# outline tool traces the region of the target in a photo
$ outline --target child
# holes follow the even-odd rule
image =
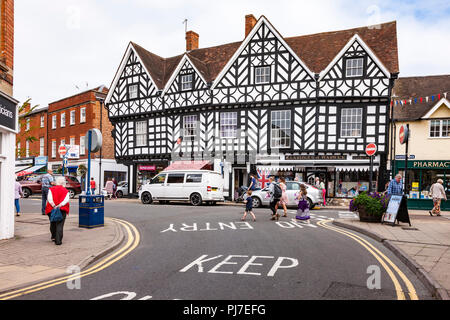
[[[300,187],[300,191],[301,190],[297,199],[299,200],[297,214],[296,219],[297,219],[303,222],[310,223],[309,204],[307,196],[307,193],[306,186],[302,184]]]
[[[252,197],[252,190],[248,190],[246,195],[244,197],[244,202],[246,205],[246,207],[243,218],[240,220],[245,221],[246,219],[246,217],[249,212],[252,215],[253,219],[253,221],[256,221],[256,218],[252,210],[253,208],[253,201],[251,195]]]

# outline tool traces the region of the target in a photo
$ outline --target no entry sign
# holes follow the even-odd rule
[[[407,125],[404,125],[400,127],[399,136],[400,144],[405,144],[408,139],[409,135],[409,130]]]
[[[67,154],[68,150],[66,146],[65,145],[61,145],[58,150],[60,157],[64,157]]]
[[[366,148],[366,154],[370,157],[374,155],[377,151],[377,147],[376,145],[372,143],[372,144],[367,145]]]

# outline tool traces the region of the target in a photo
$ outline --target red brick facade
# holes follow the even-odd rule
[[[47,109],[43,109],[40,111],[35,110],[26,116],[24,116],[30,109],[30,107],[24,109],[20,118],[19,123],[20,128],[20,132],[17,136],[16,140],[18,146],[20,143],[20,149],[16,150],[16,158],[22,158],[27,157],[26,150],[26,143],[27,139],[34,138],[38,141],[29,141],[29,157],[46,156],[47,136]],[[44,140],[44,146],[43,154],[41,154],[40,141],[42,137]],[[30,122],[29,126],[31,130],[27,130],[27,122],[28,118]],[[43,126],[41,126],[41,118],[43,118]]]
[[[0,89],[10,95],[12,95],[14,61],[14,0],[0,0]]]
[[[192,31],[188,31],[186,34],[186,51],[188,51],[197,50],[199,47],[199,35],[196,33]]]

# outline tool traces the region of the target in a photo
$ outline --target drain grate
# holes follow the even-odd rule
[[[419,229],[412,227],[402,227],[403,230],[405,230],[418,231]]]

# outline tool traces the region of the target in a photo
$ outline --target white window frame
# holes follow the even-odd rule
[[[76,145],[76,138],[72,137],[71,139],[70,137],[70,145],[73,146],[71,145]]]
[[[271,67],[269,66],[262,66],[260,67],[255,67],[255,84],[266,84],[271,82]]]
[[[130,99],[137,99],[139,96],[138,88],[138,84],[130,84],[128,88],[129,98]]]
[[[364,58],[360,57],[356,58],[352,58],[346,59],[346,65],[345,69],[346,75],[347,78],[358,77],[362,77],[364,74]],[[359,72],[360,69],[360,74]]]
[[[23,157],[21,155],[21,142],[18,142],[17,144],[17,148],[18,158],[19,158]]]
[[[447,122],[447,126],[450,127],[450,119],[431,119],[429,122],[429,139],[448,139],[450,138],[450,134],[447,136],[443,136],[443,133],[444,121]],[[438,136],[437,136],[432,137],[431,134],[432,122],[437,122],[439,123],[439,127]]]
[[[52,143],[52,158],[56,158],[57,147],[57,143],[56,140],[53,140]]]
[[[136,132],[135,133],[135,140],[136,138],[135,145],[137,147],[144,147],[148,146],[148,122],[146,121],[139,121],[135,123]]]
[[[60,146],[62,146],[67,145],[65,143],[65,139],[61,139]]]
[[[76,124],[76,110],[71,110],[70,113],[70,124],[71,126]]]
[[[27,158],[30,157],[30,143],[27,139],[26,144],[26,156]]]
[[[44,137],[40,137],[39,141],[40,143],[40,155],[41,157],[44,156],[45,152],[45,139]]]
[[[85,155],[86,149],[86,143],[85,136],[80,136],[80,155]]]
[[[66,114],[65,112],[61,114],[60,122],[61,128],[64,128],[66,125]]]
[[[220,137],[224,139],[233,139],[237,138],[238,124],[238,119],[237,112],[224,112],[220,113],[220,123],[219,127],[220,131]]]
[[[46,117],[42,116],[40,118],[40,128],[44,128],[45,126],[45,118]]]
[[[86,121],[86,107],[84,107],[80,109],[80,123],[85,123]]]
[[[189,74],[181,76],[181,90],[184,91],[188,91],[193,89],[193,81],[194,77],[192,73]]]
[[[197,132],[197,128],[198,116],[196,115],[189,115],[183,117],[183,137],[186,138],[191,137],[195,137]]]
[[[26,120],[26,130],[27,132],[31,130],[30,129],[31,120],[32,119],[28,118]]]
[[[53,130],[57,129],[57,117],[58,116],[54,115],[52,117],[52,128]]]
[[[286,149],[291,148],[292,144],[293,135],[292,134],[292,114],[291,110],[276,110],[271,112],[270,131],[270,142],[271,148],[276,149]],[[280,125],[278,129],[273,129],[274,121],[279,121]],[[281,132],[288,131],[289,134],[288,137],[281,137]],[[282,141],[284,138],[285,142],[283,144]],[[281,125],[284,123],[284,126]],[[289,117],[286,116],[289,115]]]
[[[363,131],[363,108],[342,108],[341,111],[341,116],[340,123],[341,121],[340,136],[342,138],[361,138]],[[356,134],[348,134],[353,131],[357,129]],[[344,119],[344,112],[350,112],[350,114],[346,114]],[[344,128],[344,125],[350,126],[350,128]],[[346,121],[348,117],[351,117],[350,121]],[[355,124],[356,128],[352,128]],[[360,125],[358,130],[358,123]],[[356,118],[354,122],[354,118]],[[359,130],[359,134],[357,134]]]

